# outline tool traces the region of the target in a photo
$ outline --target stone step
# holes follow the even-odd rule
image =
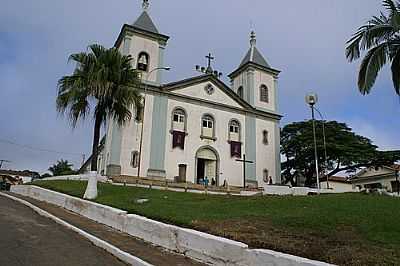
[[[143,185],[154,186],[167,187],[185,189],[195,190],[199,190],[204,191],[205,187],[202,185],[186,182],[188,183],[177,183],[171,180],[168,180],[164,178],[154,178],[142,177],[122,176],[117,177],[112,177],[114,183],[138,184]],[[208,186],[207,189],[208,191],[219,192],[228,192],[228,188],[212,186]],[[242,189],[238,187],[234,187],[230,186],[229,191],[231,193],[235,193],[239,194],[242,190]]]

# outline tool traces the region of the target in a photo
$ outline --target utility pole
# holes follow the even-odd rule
[[[3,163],[11,163],[11,161],[2,159],[0,161],[0,170],[2,167]]]
[[[324,117],[318,109],[314,106],[314,110],[317,111],[320,116],[322,120],[322,127],[323,139],[324,147],[325,165],[325,169],[324,169],[326,181],[327,183],[327,189],[331,188],[329,186],[328,168],[328,162],[326,140],[325,125],[326,121]]]

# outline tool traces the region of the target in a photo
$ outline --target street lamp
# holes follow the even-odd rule
[[[142,151],[143,139],[144,125],[145,117],[145,113],[146,99],[148,86],[146,82],[145,81],[148,81],[151,74],[155,71],[162,70],[168,71],[172,68],[168,67],[158,67],[151,70],[151,71],[146,74],[146,79],[144,80],[142,78],[142,82],[144,85],[144,90],[143,109],[143,113],[141,129],[140,142],[139,153],[138,170],[137,175],[138,179],[140,177],[141,165]]]
[[[305,98],[307,105],[308,103],[311,109],[312,115],[313,135],[314,139],[315,165],[316,169],[317,185],[318,193],[320,193],[319,173],[318,158],[317,146],[316,135],[315,118],[314,109],[314,105],[318,102],[318,98],[317,94],[313,93],[307,94]]]

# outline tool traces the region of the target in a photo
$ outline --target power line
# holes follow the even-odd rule
[[[82,154],[78,153],[65,152],[61,151],[52,150],[43,148],[34,147],[27,145],[17,143],[9,140],[3,139],[0,138],[0,143],[4,143],[20,147],[25,149],[29,149],[29,150],[45,152],[50,153],[61,154],[77,156],[82,156]]]

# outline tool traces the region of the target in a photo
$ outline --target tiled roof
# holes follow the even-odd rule
[[[270,68],[270,66],[266,60],[255,46],[252,46],[249,50],[244,58],[241,63],[239,67],[239,68],[244,65],[251,62],[264,67],[269,68]]]
[[[343,183],[351,183],[349,179],[347,177],[337,176],[332,176],[328,178],[328,181],[331,181]],[[322,177],[320,181],[323,182],[327,181],[326,180],[326,177]]]
[[[153,33],[159,34],[159,32],[152,20],[147,12],[148,11],[143,11],[143,12],[140,16],[133,24],[133,26],[146,31]]]

